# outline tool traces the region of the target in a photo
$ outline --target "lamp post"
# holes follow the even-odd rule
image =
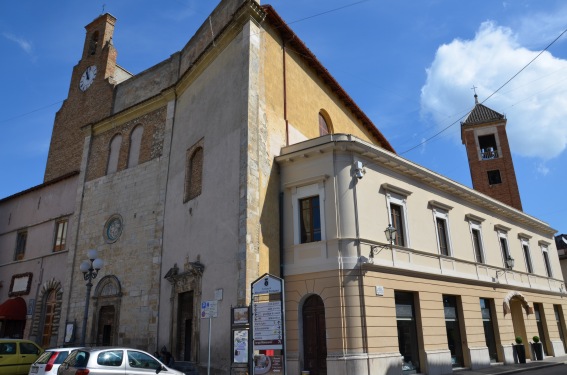
[[[83,273],[84,279],[87,283],[86,285],[87,289],[83,321],[82,329],[81,342],[81,346],[85,346],[86,330],[90,300],[91,290],[93,285],[92,282],[97,276],[100,269],[103,267],[104,263],[102,259],[98,258],[97,249],[90,249],[87,253],[89,260],[85,260],[81,263],[80,268],[81,272]]]

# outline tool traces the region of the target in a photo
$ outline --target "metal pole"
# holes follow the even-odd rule
[[[208,346],[208,360],[207,371],[207,375],[210,375],[211,363],[211,325],[212,317],[209,317],[209,327]]]
[[[90,278],[89,277],[89,282],[86,284],[87,288],[84,313],[82,329],[81,342],[81,346],[85,346],[86,336],[86,329],[88,317],[89,306],[91,290],[93,284],[92,283]]]

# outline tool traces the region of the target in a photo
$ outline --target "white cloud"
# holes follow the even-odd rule
[[[473,40],[455,40],[438,48],[434,61],[427,70],[427,81],[423,87],[421,100],[423,113],[432,116],[440,128],[445,127],[471,110],[474,104],[471,88],[476,85],[480,102],[485,99],[540,53],[520,46],[516,35],[509,28],[498,26],[494,23],[488,21],[481,24]],[[514,153],[546,160],[556,157],[563,152],[567,145],[567,61],[553,57],[550,53],[545,52],[498,93],[483,104],[496,111],[504,114],[508,117],[507,131]],[[448,122],[446,113],[454,114]]]
[[[33,48],[32,43],[28,41],[21,37],[19,37],[9,33],[3,33],[2,35],[7,39],[18,44],[21,49],[28,54],[28,55],[33,56]]]
[[[537,172],[542,175],[545,176],[550,172],[550,169],[543,163],[538,163],[536,167]]]

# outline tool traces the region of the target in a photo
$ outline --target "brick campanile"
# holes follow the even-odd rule
[[[506,131],[506,117],[479,103],[475,93],[475,106],[461,126],[461,134],[462,142],[466,148],[471,176],[474,189],[517,209],[522,211],[522,206],[514,168]]]
[[[55,118],[44,178],[45,182],[80,169],[84,138],[81,128],[86,125],[97,121],[111,114],[113,91],[116,82],[114,78],[116,67],[117,52],[112,43],[112,38],[116,18],[107,13],[98,17],[85,27],[86,33],[83,52],[81,59],[73,69],[68,96],[57,113]]]

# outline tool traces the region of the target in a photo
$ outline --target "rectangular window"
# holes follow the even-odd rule
[[[563,314],[562,313],[562,309],[561,305],[554,305],[554,312],[557,326],[559,335],[564,347],[564,349],[567,353],[567,344],[565,340],[564,327],[564,323],[562,318]]]
[[[405,240],[403,212],[403,208],[401,205],[390,203],[391,217],[391,222],[392,226],[396,229],[396,236],[394,242],[395,245],[401,246],[405,246]]]
[[[301,239],[301,243],[306,243],[318,241],[321,241],[321,222],[320,217],[319,196],[315,196],[307,198],[300,199],[299,203],[300,209],[300,221]]]
[[[529,245],[527,241],[525,240],[521,240],[522,246],[523,251],[526,264],[526,271],[529,273],[533,273],[533,269],[530,252]]]
[[[67,227],[68,221],[66,220],[61,220],[56,223],[55,240],[54,246],[53,249],[54,252],[61,251],[66,249],[66,243]]]
[[[546,270],[546,273],[548,277],[552,277],[553,275],[550,262],[548,253],[547,248],[546,246],[542,246],[542,252],[545,266]]]
[[[21,260],[24,258],[26,246],[27,238],[27,231],[22,231],[17,233],[16,247],[14,260]]]
[[[499,232],[499,238],[501,249],[503,259],[503,263],[505,268],[508,268],[507,261],[510,257],[506,233],[502,232]]]
[[[547,349],[546,328],[547,327],[544,314],[543,305],[539,303],[534,303],[533,305],[534,309],[534,313],[540,341],[543,345],[544,355],[547,355],[548,351]]]
[[[475,260],[478,263],[484,263],[482,248],[481,234],[480,229],[473,227],[471,230],[473,245],[474,250]]]
[[[439,250],[441,255],[450,256],[449,247],[448,236],[447,225],[446,220],[440,217],[436,217],[436,222]]]
[[[487,173],[489,185],[501,184],[502,182],[501,175],[499,170],[490,170],[492,171],[487,171]]]
[[[397,326],[398,340],[399,350],[402,356],[402,374],[414,374],[420,372],[420,367],[417,328],[415,316],[414,293],[408,292],[401,292],[395,291],[395,303]]]
[[[463,367],[463,354],[461,336],[461,332],[459,320],[459,314],[457,306],[457,297],[455,296],[443,295],[444,314],[445,316],[446,333],[448,342],[449,349],[451,353],[451,361],[453,367]]]
[[[496,337],[493,323],[492,312],[492,307],[493,301],[489,299],[480,298],[480,305],[484,331],[485,339],[486,344],[488,348],[490,360],[492,363],[497,362],[497,350]]]
[[[490,133],[489,135],[479,136],[478,138],[479,146],[481,150],[481,156],[483,160],[498,158],[498,153],[495,135]]]

